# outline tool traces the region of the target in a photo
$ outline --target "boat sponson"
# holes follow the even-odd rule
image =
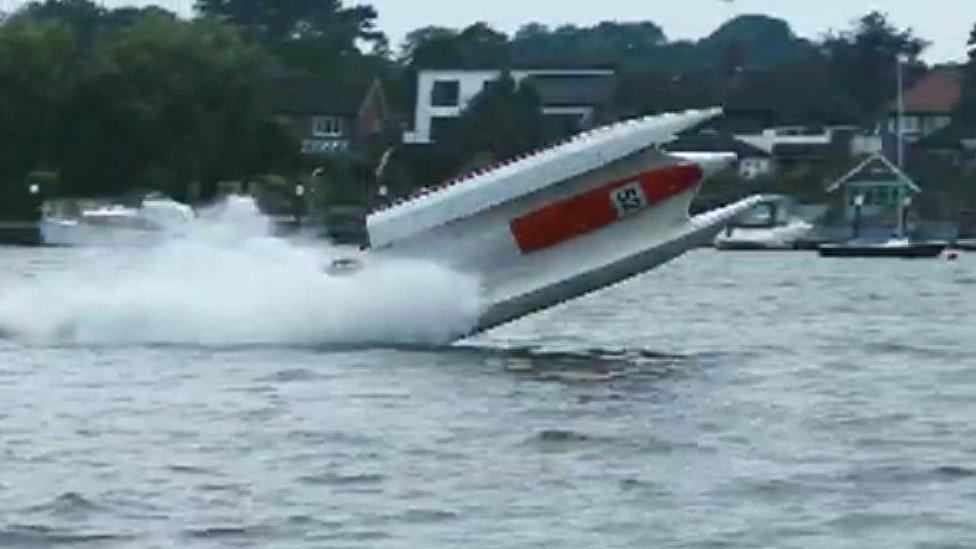
[[[708,243],[731,221],[762,201],[762,196],[754,196],[737,202],[731,205],[693,217],[670,238],[616,261],[582,272],[544,287],[537,288],[524,294],[491,304],[480,316],[477,326],[472,333],[478,333],[618,283],[643,273],[684,254],[688,250],[696,248]]]

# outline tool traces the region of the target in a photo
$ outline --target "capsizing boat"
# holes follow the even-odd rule
[[[371,213],[366,219],[370,248],[361,258],[367,269],[370,257],[397,257],[429,260],[477,277],[482,285],[483,310],[471,333],[484,331],[643,273],[709,242],[730,222],[758,203],[763,197],[751,197],[719,209],[691,217],[689,205],[705,179],[730,165],[736,159],[732,153],[667,153],[658,147],[680,133],[722,114],[721,108],[665,114],[630,120],[582,133],[560,144],[506,161],[461,177]]]

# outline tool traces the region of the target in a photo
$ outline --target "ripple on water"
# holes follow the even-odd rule
[[[944,465],[936,468],[936,473],[939,475],[948,479],[962,479],[976,477],[976,469],[975,469],[952,465]]]
[[[387,477],[382,474],[370,473],[339,474],[332,472],[315,475],[307,475],[298,478],[299,481],[311,484],[343,485],[364,484],[377,484],[386,481]]]
[[[185,529],[183,533],[186,537],[194,539],[207,539],[224,541],[237,540],[253,542],[260,539],[267,539],[274,538],[276,533],[274,529],[266,525],[220,525],[204,526]]]
[[[311,381],[320,379],[324,377],[310,369],[292,369],[282,370],[271,375],[256,378],[254,382],[261,383],[293,383]]]
[[[197,466],[181,464],[172,464],[165,467],[166,470],[174,473],[186,475],[201,476],[222,477],[227,476],[220,472],[209,468]]]
[[[449,521],[457,519],[460,515],[456,512],[447,510],[435,509],[413,508],[402,513],[398,518],[400,521],[414,524],[433,523]]]
[[[86,517],[93,514],[100,513],[109,512],[108,508],[94,502],[75,492],[65,492],[49,502],[29,507],[23,510],[27,514],[45,514],[50,516],[78,518],[79,517]]]
[[[668,441],[642,434],[635,434],[627,437],[592,435],[571,430],[557,429],[545,429],[529,437],[523,444],[533,446],[543,453],[563,453],[590,450],[596,448],[601,448],[609,453],[618,454],[622,452],[642,454],[665,454],[672,453],[675,449],[675,445]]]
[[[56,528],[34,524],[14,524],[0,529],[0,547],[44,547],[52,545],[98,544],[102,545],[114,542],[133,541],[140,536],[128,533],[89,532],[63,528]]]

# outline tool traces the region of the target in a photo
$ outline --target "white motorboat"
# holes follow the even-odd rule
[[[145,198],[137,209],[118,204],[100,204],[81,207],[78,215],[60,215],[53,212],[44,216],[40,223],[40,231],[43,244],[51,246],[139,246],[151,244],[179,233],[195,216],[193,209],[187,205],[159,195],[150,195]]]
[[[730,225],[715,238],[715,248],[722,250],[782,250],[795,249],[800,241],[807,237],[813,229],[813,225],[795,213],[795,201],[789,197],[781,195],[767,195],[738,220]]]
[[[721,153],[665,153],[658,146],[679,133],[721,114],[720,108],[641,118],[590,131],[549,149],[531,153],[460,178],[367,216],[367,228],[372,248],[362,257],[363,270],[374,256],[414,257],[441,263],[478,278],[483,289],[483,308],[474,332],[482,331],[621,281],[658,266],[712,240],[725,225],[761,201],[758,196],[691,218],[688,207],[704,179],[732,164],[736,155]]]

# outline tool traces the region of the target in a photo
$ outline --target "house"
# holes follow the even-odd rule
[[[914,143],[947,127],[952,123],[955,109],[961,99],[964,75],[956,67],[941,67],[932,70],[924,76],[904,94],[904,112],[902,120],[902,132],[907,142]],[[886,126],[887,132],[898,135],[898,107],[897,102],[890,105]]]
[[[303,74],[287,74],[266,79],[264,89],[268,109],[274,116],[288,124],[301,143],[303,154],[332,154],[343,153],[369,144],[381,138],[382,134],[392,125],[393,116],[378,78],[361,85],[345,85],[334,80]]]
[[[743,179],[752,180],[775,172],[776,164],[771,153],[740,140],[728,134],[715,131],[704,131],[698,134],[683,136],[666,145],[666,149],[673,152],[734,152],[737,156],[736,171]]]
[[[897,223],[899,213],[906,202],[922,191],[914,181],[886,157],[880,153],[869,157],[845,175],[828,187],[827,191],[832,193],[843,189],[846,221],[853,221],[857,215],[857,210],[860,202],[860,218],[870,224],[881,225]]]
[[[616,90],[617,78],[615,69],[599,68],[565,69],[544,68],[530,68],[507,71],[518,84],[527,83],[535,89],[541,100],[543,114],[569,134],[598,125],[612,118],[610,111]],[[420,70],[417,76],[417,94],[414,118],[414,130],[404,133],[404,142],[410,144],[433,144],[456,122],[473,99],[490,83],[502,77],[503,71],[499,69]]]

